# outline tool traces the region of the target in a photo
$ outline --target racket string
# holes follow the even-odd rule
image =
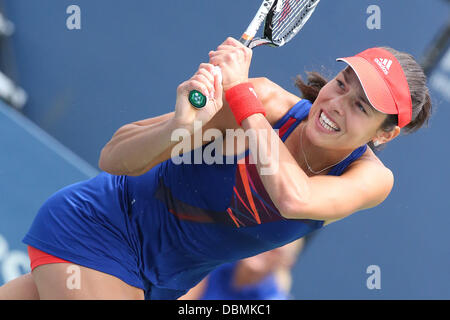
[[[281,10],[277,10],[274,14],[272,26],[272,41],[276,42],[278,41],[282,41],[294,36],[301,26],[306,22],[305,17],[311,14],[313,10],[319,1],[317,0],[311,0],[307,1],[303,0],[277,0],[279,1],[283,1],[281,8]]]
[[[295,17],[299,8],[300,8],[301,11],[301,5],[306,3],[308,3],[303,0],[293,0],[295,1],[289,0],[278,0],[282,3],[283,3],[281,12],[277,13],[274,14],[274,22],[273,24],[275,29],[279,28],[281,23],[283,23],[284,19],[287,18],[291,17],[291,21],[293,16],[294,17]],[[293,10],[290,9],[293,8]]]
[[[304,10],[307,6],[310,1],[286,0],[284,2],[286,8],[291,8],[291,3],[294,3],[294,10],[291,15],[287,15],[287,19],[283,25],[283,22],[286,16],[281,16],[276,18],[276,23],[278,24],[274,27],[274,31],[273,38],[278,39],[284,38],[288,34],[294,30],[296,26],[300,24],[305,15],[308,10]],[[298,19],[293,28],[286,33],[286,30],[292,23],[296,18]],[[290,11],[289,9],[286,11]],[[283,36],[281,35],[286,34]]]

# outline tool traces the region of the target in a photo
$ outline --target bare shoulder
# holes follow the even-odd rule
[[[343,176],[355,179],[370,179],[374,181],[376,180],[381,192],[389,193],[391,191],[394,181],[394,176],[392,171],[387,167],[384,164],[375,154],[369,146],[363,155],[358,159],[350,164],[346,169],[343,174]]]
[[[375,164],[382,168],[386,170],[386,172],[391,172],[391,170],[384,165],[384,164],[377,156],[372,150],[369,146],[367,148],[363,155],[358,159],[350,164],[347,169],[349,169],[356,166],[359,166],[367,164]]]
[[[371,202],[366,203],[366,206],[360,209],[368,209],[376,206],[385,200],[391,192],[394,185],[394,173],[387,167],[383,163],[375,154],[372,150],[368,147],[365,153],[357,160],[352,163],[343,174],[348,178],[352,179],[356,183],[365,191],[364,196],[372,199]]]
[[[258,96],[265,108],[266,112],[266,118],[271,125],[274,125],[278,120],[282,118],[291,107],[301,99],[301,98],[286,90],[274,82],[265,77],[258,78],[253,78],[249,80],[253,85]]]
[[[392,171],[387,167],[383,163],[370,148],[367,148],[366,152],[358,159],[349,165],[341,176],[341,177],[359,182],[367,192],[377,194],[373,203],[368,203],[365,208],[360,209],[368,209],[373,207],[384,201],[390,193],[394,184],[394,176]],[[341,219],[333,219],[324,221],[324,225],[328,225]]]

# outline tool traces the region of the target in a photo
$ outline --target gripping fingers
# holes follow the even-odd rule
[[[206,85],[202,82],[195,79],[191,79],[188,83],[187,90],[188,88],[188,91],[196,90],[197,91],[204,95],[205,97],[209,97],[210,95],[210,93]]]
[[[204,70],[210,73],[212,73],[214,68],[214,66],[212,64],[208,63],[201,63],[198,70]]]
[[[199,69],[196,74],[197,75],[201,75],[207,78],[208,81],[212,83],[214,82],[214,78],[213,74],[209,71],[205,69]]]
[[[200,66],[196,74],[188,81],[191,86],[188,99],[192,106],[196,108],[202,108],[208,103],[208,99],[212,99],[217,108],[216,100],[222,100],[221,96],[222,92],[222,84],[221,86],[222,79],[222,75],[220,67],[209,64],[204,64],[203,62]]]
[[[215,81],[214,80],[215,93],[214,97],[216,101],[222,101],[222,93],[223,89],[222,84],[222,72],[220,67],[219,66],[215,66],[213,72],[214,77]]]
[[[197,74],[192,77],[192,80],[194,80],[202,84],[205,89],[206,87],[206,92],[201,92],[206,96],[211,98],[213,95],[215,90],[214,89],[214,79],[212,76],[212,82],[209,78],[209,77],[203,74]]]
[[[207,71],[203,69],[199,70],[195,76],[199,78],[195,80],[198,80],[202,82],[207,86],[209,93],[213,93],[214,89],[214,75],[208,71]]]

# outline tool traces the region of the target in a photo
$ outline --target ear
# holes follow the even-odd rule
[[[398,136],[400,134],[401,130],[399,126],[394,126],[396,127],[392,130],[388,132],[384,131],[380,129],[378,130],[376,135],[372,140],[376,146],[381,144],[386,143],[392,140]]]

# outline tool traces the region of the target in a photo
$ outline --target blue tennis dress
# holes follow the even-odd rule
[[[65,187],[50,197],[40,209],[22,242],[62,259],[115,276],[129,284],[144,290],[146,299],[175,299],[183,294],[219,265],[258,254],[289,243],[323,226],[324,221],[303,219],[287,219],[281,216],[265,189],[254,164],[249,161],[249,150],[242,154],[234,156],[234,161],[221,164],[177,164],[170,159],[159,164],[146,173],[138,177],[113,175],[103,172],[91,179]],[[299,100],[273,127],[284,141],[295,128],[309,113],[312,104],[307,100]],[[331,170],[329,175],[340,175],[350,163],[356,160],[365,152],[367,144],[355,150],[349,157]],[[192,161],[195,149],[189,153]],[[204,150],[210,143],[200,147]]]

